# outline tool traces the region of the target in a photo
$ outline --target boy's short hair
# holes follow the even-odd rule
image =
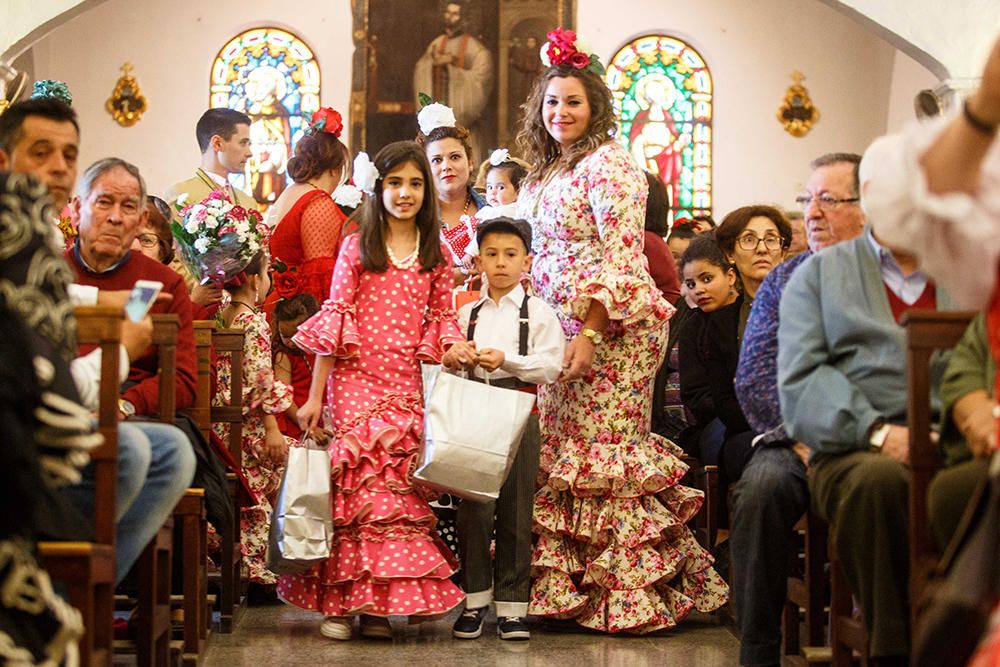
[[[244,113],[226,108],[213,108],[206,111],[199,120],[196,127],[196,136],[201,153],[205,153],[209,146],[212,137],[218,135],[224,140],[228,141],[236,131],[236,126],[242,124],[251,125],[251,119]]]
[[[478,226],[476,235],[477,239],[477,243],[481,246],[486,236],[493,233],[499,233],[516,235],[523,241],[527,254],[531,254],[532,231],[529,223],[524,220],[511,218],[504,216],[500,216],[483,222]]]

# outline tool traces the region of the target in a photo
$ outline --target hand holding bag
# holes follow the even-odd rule
[[[306,434],[300,444],[289,449],[287,464],[272,515],[267,554],[267,568],[280,575],[301,573],[330,556],[333,533],[331,494],[331,462],[329,452]]]
[[[425,443],[414,477],[434,488],[470,500],[484,502],[496,499],[510,469],[535,402],[535,396],[529,393],[499,387],[446,373],[440,373],[430,389],[425,412]]]

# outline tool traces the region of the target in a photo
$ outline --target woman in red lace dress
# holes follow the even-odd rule
[[[288,161],[288,172],[294,183],[281,194],[269,213],[269,219],[279,221],[270,238],[270,251],[276,270],[274,276],[275,288],[265,304],[265,312],[272,313],[276,300],[302,293],[312,294],[320,304],[328,296],[332,274],[342,234],[341,230],[347,218],[330,196],[342,180],[350,152],[339,139],[342,126],[340,114],[328,107],[314,113],[312,126],[296,145],[294,156]]]

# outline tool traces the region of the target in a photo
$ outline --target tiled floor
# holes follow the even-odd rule
[[[489,618],[481,639],[460,641],[451,638],[451,626],[457,611],[445,619],[418,625],[407,625],[404,619],[392,619],[396,637],[392,642],[359,639],[337,643],[318,634],[319,615],[281,605],[252,607],[242,618],[236,632],[230,635],[215,634],[211,640],[204,667],[233,667],[243,665],[257,667],[340,665],[370,665],[416,667],[440,666],[451,667],[513,666],[525,667],[565,666],[580,667],[601,666],[624,667],[666,666],[671,667],[731,667],[737,664],[738,643],[729,631],[707,616],[685,621],[678,629],[651,636],[610,636],[581,632],[548,632],[536,624],[532,626],[532,639],[527,642],[500,641],[495,634],[495,618]]]

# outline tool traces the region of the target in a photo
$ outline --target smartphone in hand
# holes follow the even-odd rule
[[[163,287],[163,283],[156,281],[142,280],[138,280],[135,284],[132,290],[128,301],[125,306],[125,313],[130,320],[138,322],[145,317]]]

